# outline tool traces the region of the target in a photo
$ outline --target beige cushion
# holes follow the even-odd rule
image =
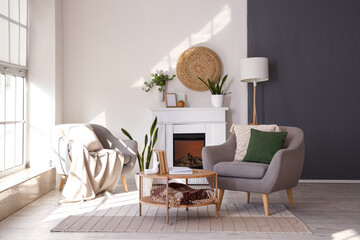
[[[275,124],[267,125],[243,125],[233,124],[230,130],[230,132],[231,132],[235,133],[236,137],[236,141],[237,145],[235,155],[234,161],[242,161],[244,158],[246,154],[250,138],[251,127],[257,130],[268,132],[281,132],[280,128],[276,125]]]
[[[85,146],[88,151],[96,151],[104,149],[101,143],[94,132],[90,124],[81,124],[73,126],[72,126],[68,129],[67,134],[66,134],[69,139],[80,142],[81,143]]]

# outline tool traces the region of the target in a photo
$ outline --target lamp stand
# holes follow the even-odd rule
[[[260,125],[257,123],[256,108],[256,89],[257,83],[256,85],[256,80],[254,80],[253,85],[253,123],[249,124],[250,125]]]

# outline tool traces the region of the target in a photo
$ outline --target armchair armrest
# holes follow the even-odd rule
[[[263,181],[262,192],[265,193],[269,193],[285,189],[294,188],[297,184],[302,172],[304,160],[305,150],[305,144],[303,138],[295,144],[290,145],[288,148],[279,150],[274,156],[271,162],[265,175],[262,180]]]
[[[209,146],[203,147],[202,152],[203,168],[207,170],[213,170],[213,166],[218,163],[221,162],[229,162],[234,160],[235,153],[236,147],[236,141],[235,134],[232,134],[226,142],[220,145]]]

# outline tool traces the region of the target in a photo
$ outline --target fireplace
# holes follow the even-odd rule
[[[173,166],[188,167],[198,169],[203,169],[202,160],[202,149],[205,145],[205,133],[183,133],[179,134],[173,133]]]
[[[169,168],[174,167],[174,158],[175,160],[174,149],[178,147],[174,145],[174,136],[193,134],[197,135],[198,133],[202,134],[202,144],[198,153],[193,155],[201,157],[201,152],[203,145],[207,146],[218,145],[224,143],[226,139],[226,116],[225,112],[230,108],[225,107],[219,108],[194,108],[190,107],[178,108],[171,108],[157,107],[151,109],[154,117],[158,117],[158,141],[155,148],[161,150],[166,150],[166,156]],[[207,184],[207,179],[189,179],[189,184]],[[190,141],[190,146],[197,145],[191,140],[195,139],[188,139],[182,141]],[[165,182],[158,181],[157,183],[163,183]],[[186,150],[185,154],[189,152]],[[178,179],[177,179],[177,181],[183,181]]]
[[[225,113],[228,109],[227,107],[217,108],[192,108],[188,107],[180,108],[169,108],[159,107],[157,108],[152,108],[153,116],[158,118],[158,140],[156,145],[156,149],[161,150],[165,150],[169,168],[174,167],[174,135],[191,134],[203,134],[202,137],[206,139],[201,142],[206,146],[218,145],[226,142],[226,122]],[[201,157],[201,147],[199,147],[200,152],[197,157]]]

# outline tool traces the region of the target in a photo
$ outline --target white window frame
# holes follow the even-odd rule
[[[20,9],[21,11],[20,4],[20,0],[18,0],[19,12],[19,21],[16,21],[10,18],[10,0],[8,0],[8,16],[6,16],[2,14],[0,14],[0,18],[4,19],[4,20],[8,21],[8,27],[9,51],[9,62],[4,61],[0,59],[0,66],[3,65],[2,67],[3,67],[9,64],[12,66],[18,67],[22,69],[26,69],[28,58],[26,57],[25,61],[25,65],[21,65],[20,62],[20,54],[21,34],[20,27],[22,27],[26,29],[26,55],[28,51],[28,25],[29,19],[28,14],[29,4],[28,0],[26,0],[27,2],[27,7],[26,12],[27,10],[27,16],[26,25],[22,24],[20,21]],[[19,26],[18,53],[18,58],[19,64],[17,64],[11,63],[11,45],[10,47],[11,36],[10,23],[12,23],[18,26]]]
[[[18,5],[19,17],[18,21],[11,19],[10,8],[10,0],[8,0],[8,17],[0,13],[0,18],[7,20],[9,25],[8,29],[9,45],[9,57],[8,62],[0,60],[0,74],[11,75],[17,77],[21,77],[24,79],[23,94],[23,111],[24,116],[23,120],[15,121],[6,121],[6,116],[3,122],[0,121],[0,125],[14,124],[18,123],[22,123],[23,125],[22,154],[22,165],[18,166],[13,167],[5,171],[5,154],[6,150],[0,154],[4,154],[4,166],[3,171],[0,171],[0,177],[7,175],[25,168],[27,164],[26,153],[27,139],[26,135],[27,125],[27,108],[26,110],[27,102],[27,71],[28,57],[26,56],[25,62],[25,66],[21,65],[20,55],[21,53],[20,46],[21,48],[21,27],[26,29],[26,55],[28,55],[28,41],[29,37],[28,34],[29,16],[28,12],[29,6],[29,1],[27,0],[26,17],[27,15],[26,25],[21,23],[21,13],[20,0],[18,0]],[[11,23],[16,25],[19,27],[18,54],[18,64],[11,63],[11,36],[10,27]],[[1,109],[6,115],[5,109]],[[15,148],[15,152],[19,150]],[[4,140],[4,146],[6,143]]]
[[[5,156],[6,148],[5,150],[6,141],[4,141],[4,147],[5,151],[0,153],[1,154],[3,154],[4,160],[4,162],[3,171],[0,171],[0,177],[5,176],[23,169],[25,168],[27,164],[26,155],[26,146],[27,140],[26,142],[27,116],[26,112],[27,100],[27,88],[26,69],[22,68],[15,67],[8,65],[9,66],[4,66],[4,64],[0,63],[0,75],[8,75],[17,77],[21,77],[24,79],[23,94],[23,116],[24,116],[23,120],[6,121],[6,113],[5,109],[1,109],[4,111],[4,121],[0,121],[0,125],[4,125],[6,130],[6,125],[9,124],[13,124],[22,123],[23,125],[23,130],[22,147],[21,152],[22,150],[22,164],[18,166],[15,166],[15,159],[13,159],[14,163],[14,167],[13,167],[9,169],[5,170]],[[20,150],[15,148],[15,152],[16,151]],[[16,132],[15,135],[16,137]]]

